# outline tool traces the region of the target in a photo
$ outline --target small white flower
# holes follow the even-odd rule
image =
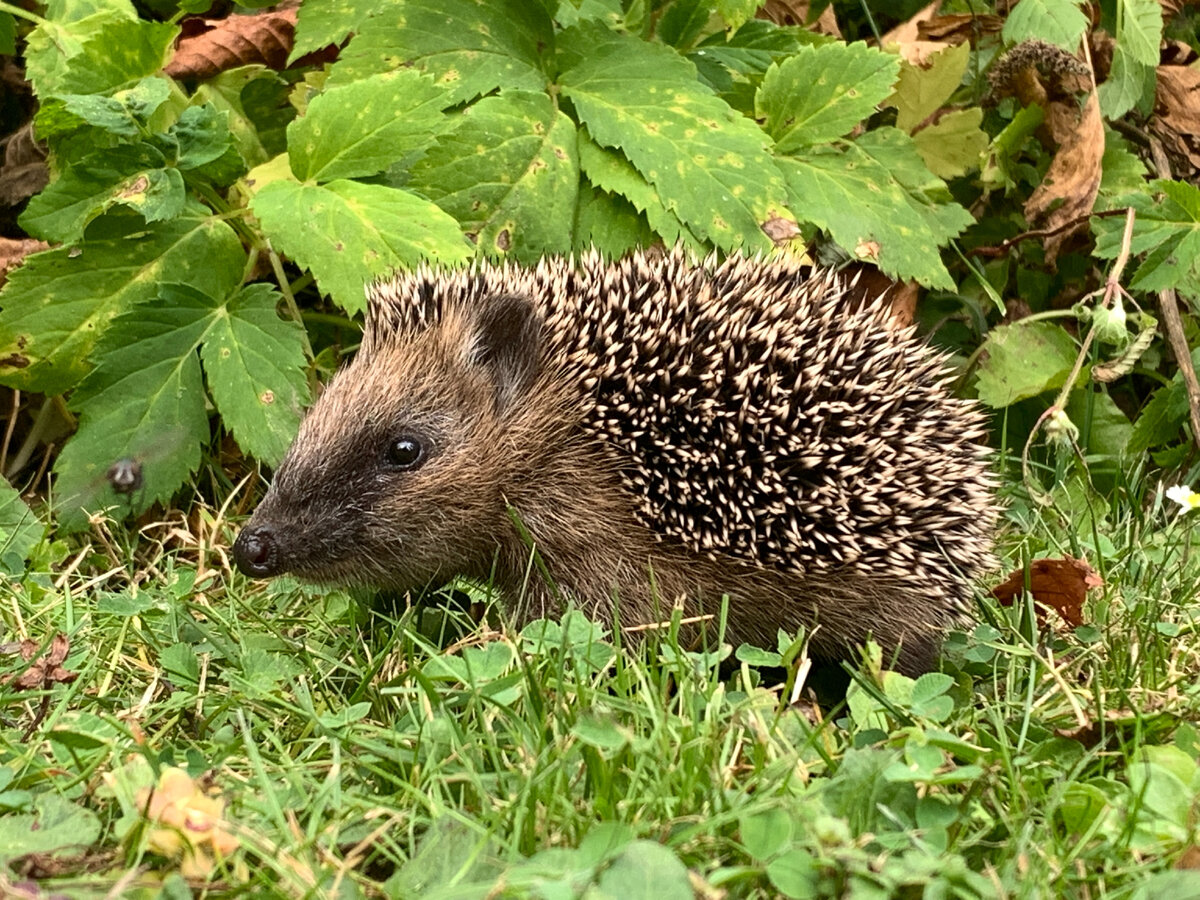
[[[1181,484],[1170,487],[1165,492],[1166,498],[1180,505],[1182,511],[1187,511],[1200,508],[1200,494],[1194,491],[1186,485]]]

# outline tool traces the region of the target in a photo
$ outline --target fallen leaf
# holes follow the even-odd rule
[[[1160,138],[1175,170],[1175,177],[1186,181],[1195,179],[1200,170],[1200,69],[1188,66],[1160,66],[1157,70],[1157,86],[1154,116],[1150,124],[1151,131]]]
[[[19,265],[27,255],[49,249],[50,245],[43,241],[31,239],[17,239],[0,237],[0,287],[5,283],[9,271]]]
[[[999,33],[1003,29],[1004,20],[1001,16],[984,14],[948,14],[933,17],[927,21],[919,22],[917,38],[923,40],[952,43],[970,42],[974,47],[981,38]]]
[[[1074,628],[1085,624],[1082,609],[1089,589],[1102,586],[1103,582],[1099,575],[1085,560],[1065,556],[1060,559],[1039,558],[1030,563],[1029,579],[1030,591],[1038,612],[1039,624],[1044,624],[1044,614],[1051,609]],[[1005,581],[992,590],[992,595],[1004,606],[1012,606],[1017,598],[1023,595],[1025,588],[1025,569],[1017,569]]]
[[[45,148],[35,139],[31,120],[5,139],[3,162],[0,166],[0,203],[11,207],[19,204],[41,190],[49,182],[49,170],[47,165]]]
[[[914,43],[918,40],[920,32],[920,25],[928,22],[934,15],[941,4],[941,0],[936,0],[919,10],[907,20],[897,25],[883,35],[880,41],[880,45],[885,48],[893,44],[905,45]]]
[[[184,22],[184,36],[179,39],[174,56],[164,68],[165,73],[174,78],[209,79],[224,71],[249,64],[262,64],[274,69],[284,69],[293,46],[297,9],[264,10],[248,15],[231,15],[223,19],[189,19]]]
[[[1058,142],[1058,149],[1043,179],[1025,204],[1025,216],[1032,223],[1039,223],[1047,229],[1061,229],[1047,236],[1044,241],[1047,262],[1052,263],[1065,242],[1078,231],[1089,227],[1087,217],[1092,211],[1099,191],[1101,176],[1101,160],[1105,143],[1103,124],[1097,93],[1091,91],[1082,109],[1072,109],[1070,101],[1053,101],[1047,108],[1045,123]],[[1071,222],[1078,222],[1074,228],[1061,228]]]
[[[6,644],[0,650],[8,653],[19,652],[23,661],[33,663],[18,676],[7,675],[1,680],[18,690],[42,688],[49,689],[55,684],[67,684],[77,679],[79,673],[64,669],[61,664],[65,661],[69,651],[69,640],[62,632],[54,634],[48,649],[40,658],[35,658],[42,645],[38,640],[26,639],[17,644]]]
[[[766,0],[765,4],[757,11],[756,18],[765,19],[779,25],[790,26],[797,25],[818,33],[841,38],[841,33],[831,4],[825,4],[815,21],[810,21],[811,7],[809,0]]]

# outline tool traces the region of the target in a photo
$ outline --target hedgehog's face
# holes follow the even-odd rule
[[[501,530],[510,526],[505,503],[508,483],[519,476],[520,440],[512,427],[537,377],[541,322],[530,302],[514,297],[497,297],[473,311],[447,310],[435,326],[379,344],[338,374],[305,419],[268,492],[233,548],[241,570],[259,577],[289,572],[313,581],[365,584],[407,591],[459,575],[485,576],[490,570]]]

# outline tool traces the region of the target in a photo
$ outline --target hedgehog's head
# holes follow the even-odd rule
[[[315,581],[364,584],[401,590],[417,588],[457,574],[487,575],[502,528],[511,528],[505,497],[528,476],[526,412],[541,371],[542,319],[531,300],[510,294],[444,305],[431,324],[388,324],[383,310],[374,309],[361,352],[331,383],[306,417],[267,494],[233,547],[241,571],[259,577],[290,573]]]

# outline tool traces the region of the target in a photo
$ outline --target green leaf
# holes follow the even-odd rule
[[[671,850],[653,841],[638,840],[629,844],[600,877],[597,884],[600,891],[623,900],[692,900],[694,895],[690,886],[687,869]]]
[[[222,157],[233,143],[228,123],[228,113],[218,109],[210,103],[191,107],[185,109],[169,133],[177,146],[176,166],[180,169],[186,171],[206,166]]]
[[[779,161],[789,185],[794,207],[803,210],[806,219],[829,231],[836,242],[857,258],[874,262],[884,272],[898,279],[913,278],[928,286],[950,288],[954,282],[932,249],[945,243],[974,221],[967,211],[950,200],[946,186],[926,169],[910,138],[898,129],[882,128],[865,134],[842,150],[827,149],[812,152],[801,158],[784,158]]]
[[[9,813],[0,817],[0,860],[7,861],[18,857],[36,854],[48,854],[62,850],[82,851],[90,848],[99,840],[101,827],[98,817],[90,811],[76,805],[54,793],[43,793],[35,796],[33,813]]]
[[[158,75],[142,79],[128,89],[116,91],[112,96],[92,94],[65,94],[57,98],[67,110],[89,124],[114,134],[125,137],[136,137],[145,129],[147,121],[167,99],[170,93],[170,81]],[[39,136],[46,137],[44,133],[39,128]]]
[[[808,851],[795,847],[771,862],[765,871],[771,883],[785,898],[809,898],[818,896],[818,887],[821,871],[816,861]]]
[[[911,134],[914,129],[945,104],[961,83],[966,70],[970,54],[970,44],[966,42],[944,48],[930,56],[926,65],[917,65],[907,60],[901,60],[899,72],[894,94],[889,103],[897,108],[896,127]]]
[[[1081,9],[1079,0],[1021,0],[1008,14],[1001,33],[1006,44],[1014,44],[1033,39],[1043,40],[1059,46],[1071,52],[1075,52],[1088,25],[1088,19]]]
[[[1118,47],[1123,48],[1132,60],[1145,66],[1154,67],[1160,63],[1160,47],[1163,35],[1163,20],[1162,7],[1158,0],[1117,0],[1119,26],[1117,36]]]
[[[586,179],[581,183],[573,230],[575,240],[573,249],[582,252],[594,248],[610,259],[619,258],[635,248],[649,246],[657,237],[642,214],[625,198],[596,188]]]
[[[948,179],[958,177],[975,168],[979,168],[982,154],[987,150],[989,143],[988,135],[980,128],[984,112],[979,106],[953,111],[943,116],[935,123],[916,132],[913,136],[914,145],[929,170],[939,178]]]
[[[293,48],[288,61],[292,63],[304,56],[332,45],[339,45],[349,36],[359,30],[366,18],[398,4],[381,0],[367,5],[355,0],[305,0],[298,11]]]
[[[1156,85],[1156,68],[1135,61],[1123,45],[1118,43],[1115,48],[1112,61],[1107,79],[1098,87],[1098,95],[1102,113],[1107,119],[1118,119],[1147,98],[1153,98]]]
[[[16,22],[12,14],[8,12],[0,12],[0,55],[16,55]]]
[[[781,27],[761,19],[747,22],[732,35],[720,31],[706,38],[688,57],[697,66],[718,66],[744,76],[761,76],[774,63],[781,62],[797,53],[802,48],[813,44],[832,43],[832,39],[798,27]]]
[[[226,426],[230,428],[241,448],[271,466],[277,465],[293,440],[309,396],[305,371],[304,330],[297,322],[281,319],[276,310],[281,296],[268,284],[251,284],[242,289],[218,309],[204,340],[201,355],[212,396]]]
[[[794,827],[792,815],[785,809],[775,807],[754,814],[739,816],[739,831],[742,844],[753,859],[763,861],[768,859],[786,848],[792,839]]]
[[[300,181],[326,182],[334,179],[372,175],[383,171],[408,154],[429,145],[446,122],[442,110],[454,102],[451,92],[413,68],[382,73],[344,86],[331,88],[311,101],[304,116],[293,121],[288,128],[289,155],[293,172]]]
[[[275,247],[312,272],[323,290],[348,312],[365,309],[365,284],[399,267],[412,267],[425,260],[449,264],[465,261],[472,253],[455,220],[431,202],[404,191],[384,186],[337,180],[321,186],[303,185],[281,180],[264,186],[255,197],[251,206]]]
[[[46,22],[39,24],[30,35],[32,49],[27,74],[41,98],[78,94],[107,94],[161,71],[179,29],[172,24],[148,22],[116,15],[99,14],[68,25]]]
[[[847,45],[834,43],[801,48],[794,57],[769,68],[757,93],[755,103],[757,116],[765,119],[765,129],[775,140],[777,153],[790,153],[807,146],[830,142],[846,134],[870,114],[890,95],[898,73],[899,64],[896,57],[858,43]]]
[[[707,0],[678,0],[666,8],[656,27],[656,36],[661,42],[680,49],[690,47],[704,31],[712,12],[711,5]]]
[[[718,14],[724,22],[727,29],[735,30],[741,27],[747,20],[751,18],[762,4],[764,0],[716,0],[716,9]]]
[[[1137,213],[1130,250],[1136,255],[1148,254],[1135,273],[1130,285],[1133,290],[1156,291],[1177,288],[1193,295],[1200,295],[1200,188],[1183,182],[1158,180],[1151,183],[1151,189],[1162,194],[1161,199],[1141,191],[1120,199],[1119,206],[1132,205]],[[1102,258],[1116,258],[1120,252],[1124,220],[1115,217],[1093,220],[1093,229],[1097,235],[1095,253]]]
[[[285,99],[287,86],[276,73],[257,67],[242,67],[220,74],[199,86],[192,98],[192,103],[210,105],[227,116],[227,126],[239,154],[248,168],[260,165],[286,149],[286,128],[296,111]]]
[[[1125,414],[1107,393],[1100,392],[1074,391],[1066,404],[1066,413],[1079,428],[1088,453],[1096,455],[1104,455],[1118,460],[1124,457],[1133,432],[1133,426]],[[1090,401],[1091,409],[1087,409]]]
[[[20,218],[21,225],[33,236],[66,243],[78,241],[88,223],[114,206],[123,205],[140,212],[148,223],[174,218],[183,212],[187,194],[181,172],[168,165],[161,152],[146,142],[116,147],[89,155],[65,170],[59,178],[31,200]]]
[[[7,385],[46,394],[58,394],[74,386],[87,371],[94,344],[113,318],[137,301],[155,296],[159,282],[165,278],[185,281],[202,290],[220,295],[241,282],[246,253],[231,227],[196,204],[181,216],[147,231],[140,217],[109,214],[93,224],[80,248],[51,250],[31,256],[11,274],[0,296],[0,381]]]
[[[182,285],[161,285],[157,297],[142,302],[115,320],[98,347],[96,368],[71,396],[70,407],[81,412],[78,431],[64,446],[55,464],[55,501],[61,527],[69,531],[86,526],[86,514],[115,500],[104,478],[107,468],[119,459],[130,459],[141,469],[142,486],[127,498],[134,515],[167,498],[199,467],[202,445],[210,434],[200,362],[196,352],[208,326],[214,301],[196,289]]]
[[[590,182],[605,191],[622,196],[646,217],[651,229],[669,246],[682,241],[697,252],[704,247],[686,228],[675,214],[664,205],[656,190],[619,151],[602,148],[584,131],[579,134],[579,148],[580,166]]]
[[[990,331],[984,346],[985,355],[979,367],[977,387],[980,401],[994,409],[1000,409],[1022,400],[1062,387],[1074,365],[1078,349],[1073,339],[1059,326],[1050,322],[1018,323],[998,326]]]
[[[0,478],[0,571],[16,574],[4,564],[5,560],[23,561],[42,538],[44,533],[44,525],[29,507],[22,500],[19,492],[9,484],[7,480]]]
[[[593,21],[579,25],[560,36],[565,70],[559,80],[564,94],[573,102],[579,118],[599,145],[618,148],[648,182],[654,185],[663,203],[696,235],[726,249],[768,249],[773,245],[761,229],[774,218],[793,219],[786,207],[786,187],[771,156],[765,150],[767,138],[752,122],[739,115],[695,80],[695,68],[671,49],[614,33]]]
[[[331,70],[329,84],[347,84],[372,74],[410,67],[432,76],[436,82],[450,93],[449,104],[463,103],[497,88],[544,90],[549,80],[542,67],[544,59],[553,58],[554,36],[551,21],[540,4],[526,0],[490,0],[486,4],[465,0],[410,0],[397,7],[389,7],[363,22],[356,35],[341,53],[339,61]]]
[[[511,255],[530,262],[547,253],[569,252],[579,183],[579,166],[574,123],[543,93],[509,91],[482,100],[462,112],[452,126],[412,169],[408,187],[431,199],[457,220],[472,241],[488,255]]]

